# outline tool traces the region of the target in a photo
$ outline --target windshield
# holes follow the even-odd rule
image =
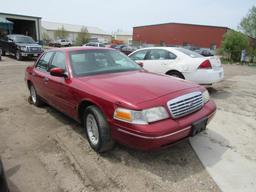
[[[69,53],[70,61],[72,69],[74,76],[82,76],[107,73],[123,72],[128,71],[139,70],[142,68],[122,53],[118,51],[110,50],[80,50],[78,51],[73,51]]]
[[[187,49],[181,48],[177,48],[175,49],[193,58],[197,58],[204,57],[198,53],[195,52]]]
[[[26,36],[25,36],[17,36],[13,38],[16,43],[26,43],[31,44],[36,42],[30,37]]]

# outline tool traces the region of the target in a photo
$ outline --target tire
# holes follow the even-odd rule
[[[180,72],[176,71],[171,71],[166,74],[168,75],[182,79],[186,79],[184,77]]]
[[[114,146],[114,142],[111,137],[111,131],[109,126],[103,114],[100,109],[95,106],[89,106],[89,107],[85,109],[83,116],[83,123],[88,141],[90,145],[93,150],[99,153],[105,152],[111,150]]]
[[[2,56],[5,56],[6,54],[6,53],[3,49],[2,51]]]
[[[30,91],[30,97],[29,102],[33,104],[38,107],[44,106],[43,105],[44,103],[41,99],[37,94],[36,90],[33,85],[30,85],[29,89]]]
[[[19,61],[21,61],[23,59],[21,55],[20,51],[16,51],[15,56],[15,58]]]

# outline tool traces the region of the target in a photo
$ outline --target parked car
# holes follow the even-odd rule
[[[127,55],[131,54],[134,50],[131,46],[126,45],[122,44],[123,45],[118,45],[114,47],[113,48],[122,52]]]
[[[88,43],[83,45],[83,46],[87,46],[100,47],[104,47],[106,46],[102,43],[96,42],[90,42]]]
[[[150,48],[146,48],[140,49],[136,51],[129,55],[131,59],[137,62],[143,63],[143,68],[149,71],[156,73],[169,75],[188,80],[198,83],[198,84],[210,86],[214,83],[221,81],[224,77],[224,71],[219,58],[217,57],[209,57],[207,58],[193,51],[186,49],[178,47],[152,47]]]
[[[68,47],[72,46],[72,41],[64,39],[58,39],[58,40],[50,42],[49,45],[49,46],[58,47]]]
[[[7,53],[15,56],[17,60],[21,60],[25,57],[38,57],[43,51],[42,46],[36,43],[31,37],[23,35],[11,34],[12,35],[8,35],[1,39],[0,40],[0,46],[2,49],[2,54],[3,56]]]
[[[208,49],[204,49],[202,48],[200,49],[196,49],[195,52],[199,53],[201,55],[206,57],[210,57],[215,55],[213,50]]]
[[[1,162],[1,157],[0,160],[0,191],[3,192],[9,192],[8,186],[4,170],[2,160]]]
[[[118,45],[116,44],[111,44],[110,47],[111,48],[115,49]]]
[[[123,54],[118,51],[106,48],[77,47],[75,48],[69,48],[53,49],[46,52],[40,57],[36,63],[26,68],[25,75],[25,80],[30,91],[31,101],[35,106],[40,106],[45,102],[66,114],[82,124],[86,133],[91,147],[98,152],[103,152],[109,150],[113,147],[114,141],[123,144],[142,150],[151,150],[166,147],[171,144],[185,138],[195,135],[204,130],[216,111],[216,105],[209,97],[208,91],[203,87],[191,82],[181,80],[167,76],[155,74],[147,72],[133,61]]]

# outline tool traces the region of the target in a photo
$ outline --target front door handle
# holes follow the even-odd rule
[[[44,77],[44,79],[43,79],[45,83],[48,83],[49,80],[48,77]]]

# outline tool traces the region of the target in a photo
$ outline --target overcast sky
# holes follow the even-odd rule
[[[172,22],[190,23],[197,24],[225,26],[236,29],[243,16],[245,16],[250,8],[254,5],[256,5],[256,0],[124,0],[126,1],[118,0],[40,0],[42,1],[34,0],[0,0],[0,12],[38,16],[47,21],[51,21],[99,27],[108,32],[116,31],[117,29],[121,29],[125,31],[132,30],[133,26]]]

